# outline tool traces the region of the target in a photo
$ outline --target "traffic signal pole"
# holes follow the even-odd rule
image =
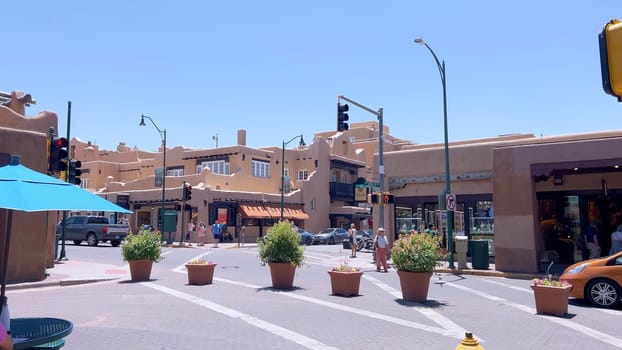
[[[186,225],[184,221],[185,217],[186,192],[186,183],[187,182],[183,181],[182,188],[182,194],[181,215],[181,229],[180,246],[184,246],[185,230],[185,225]],[[164,217],[164,210],[163,212],[163,219]]]
[[[67,260],[65,246],[65,231],[67,215],[67,211],[63,211],[62,219],[61,242],[61,248],[59,256],[57,261]],[[68,101],[67,124],[67,134],[66,138],[69,142],[70,138],[71,113],[71,101]],[[67,155],[66,160],[67,165],[69,165],[70,153],[71,148],[69,143]],[[62,180],[66,182],[68,181],[68,174],[69,168],[64,173],[64,175]]]
[[[378,170],[379,176],[379,183],[380,191],[384,193],[384,183],[385,173],[383,155],[383,108],[380,108],[376,111],[344,96],[340,95],[337,99],[342,99],[352,104],[377,116],[379,123],[379,166]],[[376,226],[376,228],[384,227],[384,208],[382,207],[382,203],[378,203],[381,208],[378,212],[378,223]]]

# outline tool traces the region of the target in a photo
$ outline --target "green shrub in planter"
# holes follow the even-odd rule
[[[274,225],[263,238],[258,241],[259,256],[263,264],[270,263],[289,263],[297,267],[301,266],[304,262],[304,248],[299,244],[300,238],[295,228],[292,227],[290,223],[281,222]]]
[[[441,252],[440,248],[441,240],[440,236],[425,233],[419,234],[415,233],[413,234],[400,235],[400,238],[394,242],[391,252],[392,259],[395,267],[398,271],[413,272],[432,272],[438,264],[439,260],[444,260],[448,255]]]
[[[152,233],[142,233],[138,234],[130,234],[124,239],[121,245],[122,254],[124,260],[135,260],[148,259],[158,263],[162,258],[162,251],[160,241],[160,235]]]

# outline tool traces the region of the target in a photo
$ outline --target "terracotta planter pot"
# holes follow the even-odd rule
[[[423,302],[427,300],[430,280],[432,276],[432,272],[413,272],[397,271],[400,281],[401,288],[404,301],[410,301]]]
[[[149,281],[153,263],[153,260],[147,259],[141,259],[139,260],[129,260],[128,263],[130,268],[131,280],[136,282],[145,281]]]
[[[531,287],[534,292],[535,301],[537,314],[554,314],[552,315],[562,316],[566,314],[568,309],[568,299],[573,286],[562,287],[542,286],[531,286]]]
[[[364,273],[362,271],[354,272],[328,271],[331,281],[332,293],[333,295],[350,296],[355,296],[359,294],[359,290],[361,277]]]
[[[289,263],[269,263],[270,270],[271,274],[273,288],[278,289],[291,289],[293,286],[293,282],[295,274],[295,266]]]
[[[217,264],[186,264],[185,266],[187,270],[188,280],[188,284],[193,285],[199,285],[212,284],[213,280],[214,271]]]

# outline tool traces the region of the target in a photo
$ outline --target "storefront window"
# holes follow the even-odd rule
[[[471,234],[494,234],[494,211],[492,201],[475,201],[475,207],[469,207],[470,229]]]

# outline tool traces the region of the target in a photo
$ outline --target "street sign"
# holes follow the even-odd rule
[[[162,167],[159,167],[155,169],[155,178],[154,182],[155,187],[162,187],[163,178],[163,174]]]
[[[446,209],[449,211],[455,211],[456,209],[456,199],[454,194],[446,194]]]

